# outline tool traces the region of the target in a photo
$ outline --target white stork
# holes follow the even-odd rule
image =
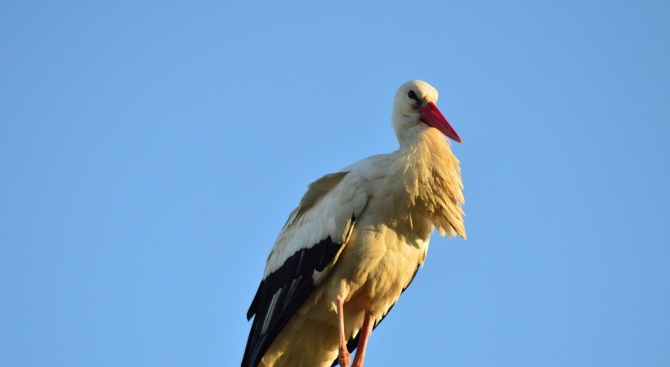
[[[297,207],[290,215],[269,255],[263,278],[247,314],[248,319],[254,318],[241,367],[313,367],[348,366],[351,352],[357,349],[352,367],[362,367],[368,338],[413,279],[419,267],[425,261],[430,236],[436,227],[441,235],[466,237],[461,206],[464,201],[459,163],[443,134],[457,142],[462,140],[436,107],[438,92],[428,83],[418,80],[404,83],[395,94],[392,117],[392,124],[399,142],[399,149],[391,153],[373,156],[352,164],[339,172],[326,175],[312,183]]]

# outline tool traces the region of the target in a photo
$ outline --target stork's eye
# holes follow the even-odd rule
[[[412,90],[411,89],[408,93],[408,97],[420,103],[420,101],[418,97],[414,91]]]

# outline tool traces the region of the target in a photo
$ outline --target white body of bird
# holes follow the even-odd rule
[[[367,339],[373,329],[384,317],[413,279],[419,266],[425,261],[430,236],[436,228],[441,235],[466,237],[461,206],[464,201],[459,163],[444,136],[460,142],[460,138],[436,108],[437,90],[423,81],[411,81],[402,85],[395,96],[392,122],[401,147],[392,153],[369,157],[351,165],[339,172],[325,176],[311,184],[296,210],[291,213],[268,258],[264,277],[247,316],[255,316],[241,367],[327,367],[337,363],[344,365],[349,363],[349,353],[358,347],[353,365],[362,367]]]

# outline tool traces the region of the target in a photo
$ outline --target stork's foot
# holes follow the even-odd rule
[[[346,348],[346,344],[344,348],[345,349],[340,348],[339,353],[338,362],[341,367],[349,367],[350,359],[350,354]]]

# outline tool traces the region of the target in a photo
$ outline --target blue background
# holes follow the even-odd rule
[[[388,152],[398,147],[389,122],[393,95],[400,84],[411,79],[425,79],[441,92],[438,106],[464,140],[452,148],[461,161],[465,186],[468,240],[433,237],[426,265],[385,321],[372,335],[367,366],[669,366],[670,356],[670,5],[662,1],[469,2],[285,3],[236,5],[231,2],[49,2],[3,1],[0,14],[0,366],[236,366],[240,363],[250,324],[244,319],[277,233],[311,181],[369,155]]]

